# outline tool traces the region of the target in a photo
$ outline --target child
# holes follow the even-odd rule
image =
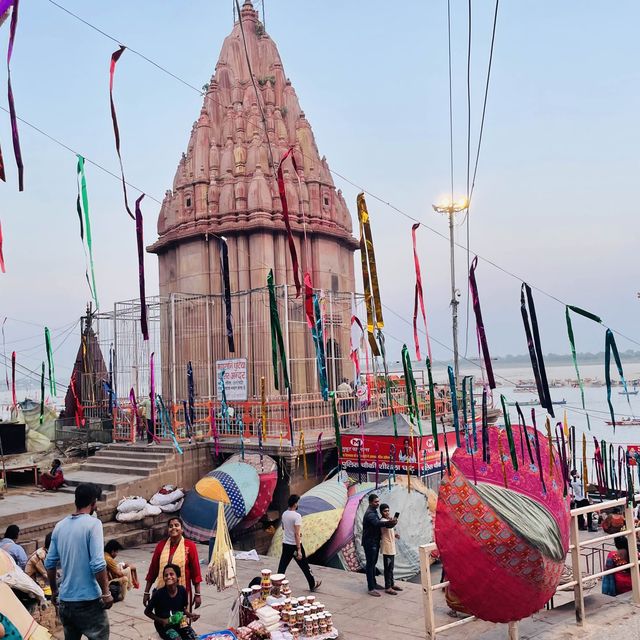
[[[387,528],[383,527],[381,530],[381,549],[383,556],[384,575],[385,585],[385,592],[390,595],[397,595],[397,592],[404,590],[395,585],[393,576],[395,555],[396,553],[395,539],[399,539],[400,536],[394,531],[394,528]],[[381,520],[386,521],[391,520],[389,504],[380,504]]]
[[[158,633],[163,640],[196,640],[197,636],[188,621],[196,621],[200,616],[188,611],[188,598],[186,588],[178,584],[181,572],[179,566],[172,564],[167,564],[163,570],[163,578],[165,586],[155,590],[144,612],[146,616],[153,620]]]

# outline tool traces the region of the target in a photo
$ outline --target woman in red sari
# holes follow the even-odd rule
[[[202,581],[199,558],[195,543],[184,538],[181,518],[174,516],[168,520],[168,540],[160,541],[156,546],[146,578],[146,585],[142,603],[147,606],[151,596],[151,588],[155,581],[155,588],[164,587],[163,570],[167,564],[174,564],[180,567],[180,573],[179,584],[185,587],[189,597],[189,603],[199,609],[201,602],[200,585]],[[194,593],[192,597],[192,584]]]
[[[49,472],[45,472],[40,475],[40,483],[43,490],[56,490],[64,484],[64,478],[61,466],[61,461],[58,459],[53,459],[51,470]]]
[[[604,576],[602,582],[602,593],[606,595],[616,596],[632,590],[631,572],[629,568]],[[613,568],[623,566],[629,563],[628,541],[625,536],[621,536],[614,539],[616,550],[609,553],[606,560],[605,571]]]

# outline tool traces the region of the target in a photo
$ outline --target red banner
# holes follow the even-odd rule
[[[390,473],[390,457],[392,449],[395,445],[395,472],[399,474],[406,474],[408,466],[412,474],[425,475],[441,471],[441,452],[444,453],[444,438],[443,434],[438,434],[439,451],[435,450],[433,435],[416,436],[412,439],[407,435],[395,437],[391,435],[367,435],[363,438],[360,434],[341,434],[342,455],[338,462],[349,471],[359,469],[363,472],[375,471],[377,455],[379,459],[380,473]],[[451,431],[446,434],[450,454],[451,456],[456,446],[455,432]],[[360,466],[358,462],[358,450],[360,444]]]

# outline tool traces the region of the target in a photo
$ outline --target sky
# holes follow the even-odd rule
[[[619,350],[639,347],[637,281],[638,201],[632,192],[638,176],[640,91],[636,29],[640,16],[637,2],[543,1],[500,4],[485,129],[470,220],[470,258],[477,253],[517,276],[512,278],[481,259],[476,273],[491,355],[527,352],[519,310],[520,277],[561,300],[601,315],[605,322],[638,343],[618,337]],[[448,223],[430,207],[450,191],[446,4],[444,0],[388,2],[265,0],[266,29],[277,44],[286,70],[330,168],[446,236]],[[0,274],[0,322],[5,318],[6,352],[16,349],[20,363],[37,370],[44,355],[42,325],[52,327],[59,379],[69,375],[78,342],[77,322],[89,299],[75,205],[76,179],[74,154],[20,123],[26,189],[18,194],[8,115],[0,110],[0,140],[8,169],[8,182],[0,185],[0,210],[7,274]],[[12,79],[18,115],[89,159],[118,174],[118,167],[109,112],[108,62],[117,45],[45,0],[23,0],[12,64]],[[127,180],[148,194],[143,203],[146,245],[155,241],[158,204],[171,181],[202,102],[201,96],[128,51],[118,64],[115,92]],[[59,0],[62,5],[195,86],[203,86],[212,75],[224,37],[233,29],[232,1],[116,0],[106,3]],[[87,171],[98,294],[102,310],[138,295],[134,225],[125,212],[120,182],[88,163]],[[388,349],[399,354],[402,341],[411,344],[414,281],[410,220],[383,203],[368,197],[385,311]],[[447,347],[451,345],[449,257],[447,240],[422,227],[418,239],[430,334]],[[467,101],[467,2],[452,0],[454,191],[460,197],[466,189]],[[475,155],[492,26],[493,2],[473,2],[471,69],[471,148]],[[535,292],[544,351],[569,352],[562,304]],[[461,290],[461,352],[477,356],[473,318],[466,329],[466,250],[456,249],[458,285]],[[578,351],[601,351],[605,330],[584,319],[574,322]],[[156,257],[146,256],[147,295],[158,293]],[[334,175],[336,186],[342,189],[353,216],[358,189]],[[450,350],[434,343],[434,358],[450,358]],[[6,51],[8,25],[0,27],[0,51]],[[456,229],[458,243],[465,245],[465,226]],[[0,86],[5,86],[6,71],[1,67]]]

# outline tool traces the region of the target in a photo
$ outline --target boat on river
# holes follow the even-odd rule
[[[612,421],[606,421],[606,425],[617,426],[640,426],[640,418],[623,418],[614,422]]]
[[[527,400],[519,402],[508,402],[508,406],[514,406],[518,405],[522,407],[523,406],[535,406],[539,405],[539,400],[535,399],[530,399],[532,400]]]

